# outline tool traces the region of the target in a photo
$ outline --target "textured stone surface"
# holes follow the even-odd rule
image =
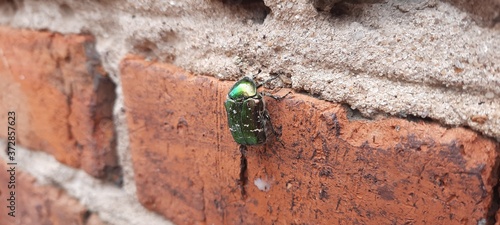
[[[112,117],[112,109],[115,97],[114,85],[106,75],[99,63],[99,57],[94,49],[94,40],[91,36],[81,35],[70,35],[64,36],[56,33],[31,31],[0,27],[0,99],[0,121],[7,121],[7,111],[15,111],[16,115],[17,144],[23,145],[32,149],[45,151],[53,155],[62,162],[74,167],[82,168],[90,174],[99,177],[105,176],[107,170],[112,171],[116,169],[115,138]],[[0,137],[5,138],[7,129],[1,129]]]
[[[6,216],[10,209],[4,207],[9,203],[5,200],[10,198],[9,192],[13,190],[7,188],[8,181],[11,180],[10,175],[7,171],[9,168],[6,161],[0,160],[0,196],[1,200],[0,215],[2,225],[13,225],[17,224],[28,225],[54,225],[58,224],[73,225],[105,225],[95,213],[90,212],[75,199],[69,196],[62,190],[52,186],[46,185],[41,185],[37,184],[34,178],[23,172],[20,171],[18,166],[15,176],[15,196],[16,200],[15,217]]]
[[[255,74],[261,69],[260,77],[265,80],[270,75],[279,75],[283,80],[275,80],[275,85],[290,87],[296,90],[310,93],[329,101],[346,103],[367,115],[386,113],[399,116],[412,115],[436,120],[449,125],[463,125],[500,139],[500,38],[499,22],[500,0],[467,1],[463,0],[436,1],[432,0],[347,0],[358,4],[345,4],[332,6],[331,12],[319,11],[313,6],[314,2],[337,2],[333,0],[302,0],[284,1],[274,0],[252,1],[246,0],[124,1],[89,1],[61,0],[43,1],[25,0],[20,4],[14,0],[1,4],[0,23],[20,27],[26,27],[64,32],[89,32],[97,37],[97,48],[103,57],[106,69],[115,75],[120,61],[125,53],[133,51],[152,59],[160,59],[200,74],[208,74],[225,79],[238,77],[244,74]],[[327,8],[331,4],[320,4]]]
[[[500,0],[484,0],[478,1],[456,0],[445,0],[448,2],[467,12],[471,13],[474,19],[481,24],[489,26],[494,26],[500,22]]]
[[[497,184],[496,164],[499,148],[497,143],[474,132],[461,128],[446,128],[433,123],[418,120],[412,121],[394,118],[365,119],[341,106],[299,94],[291,94],[281,101],[265,98],[275,126],[281,130],[284,146],[272,139],[265,145],[248,147],[246,179],[240,180],[240,153],[228,130],[223,103],[226,93],[233,82],[221,82],[205,76],[193,76],[171,65],[145,61],[131,57],[121,63],[121,70],[126,112],[130,134],[130,144],[135,173],[138,197],[142,204],[179,224],[300,224],[305,223],[316,224],[329,222],[335,224],[473,224],[495,217],[488,214],[493,197],[493,187]],[[243,182],[244,194],[240,187]]]

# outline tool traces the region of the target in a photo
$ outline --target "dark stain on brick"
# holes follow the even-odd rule
[[[319,199],[323,201],[325,201],[329,199],[328,188],[327,186],[322,183],[321,184],[321,188],[319,194]]]
[[[402,144],[401,143],[397,143],[394,147],[395,152],[398,153],[402,153],[404,152],[404,148]]]
[[[482,173],[486,165],[485,164],[481,164],[476,167],[471,169],[470,169],[468,173],[466,173],[470,176],[474,176],[480,183],[480,188],[475,190],[474,194],[478,196],[480,196],[481,199],[483,199],[488,195],[488,191],[487,193],[485,185],[483,178],[482,180]],[[495,170],[498,170],[498,167],[495,167]],[[494,176],[496,180],[496,178],[499,176]],[[495,163],[498,164],[498,162]],[[481,200],[476,200],[479,201]]]
[[[427,138],[425,142],[425,143],[427,146],[427,147],[431,149],[431,148],[435,148],[436,146],[436,142],[435,140],[431,138]]]
[[[352,209],[357,215],[361,217],[363,213],[362,213],[361,209],[359,209],[357,205],[354,205],[352,208]],[[357,224],[359,223],[354,223]]]
[[[307,223],[298,223],[292,222],[291,225],[307,225]]]
[[[405,148],[409,150],[421,151],[419,150],[421,150],[422,142],[423,141],[418,140],[417,136],[414,134],[409,134],[407,137],[407,142],[405,144]]]
[[[394,200],[394,192],[386,185],[380,187],[378,187],[377,190],[378,195],[382,198],[382,199],[391,201]]]
[[[433,176],[433,180],[432,178],[434,184],[439,187],[442,187],[446,185],[449,175],[450,174],[446,173],[442,175],[437,175],[437,174]]]
[[[213,200],[213,203],[217,212],[220,216],[220,217],[224,219],[226,216],[227,211],[226,211],[228,206],[227,202],[226,197],[222,196],[221,193],[217,192],[213,194],[220,197]],[[206,218],[209,215],[205,215]]]
[[[150,206],[154,205],[156,201],[155,200],[157,199],[151,196],[147,196],[139,199],[142,204],[146,206]]]
[[[188,127],[188,123],[184,117],[181,117],[178,119],[177,128],[178,133],[183,134]]]
[[[375,184],[379,181],[376,176],[375,176],[371,174],[367,174],[363,176],[363,178],[369,181],[372,181],[370,182]]]
[[[323,167],[320,169],[319,176],[323,177],[327,177],[331,178],[333,174],[333,172],[332,168],[328,167]]]
[[[466,161],[463,157],[463,151],[464,146],[458,143],[454,140],[448,145],[446,149],[439,151],[439,156],[444,159],[446,159],[450,162],[456,165],[460,168],[464,169]]]
[[[360,161],[362,162],[369,163],[371,162],[381,155],[385,155],[390,153],[388,151],[387,153],[384,149],[378,148],[374,148],[369,145],[368,141],[366,141],[360,146],[360,150],[356,152],[356,157],[357,155],[356,161]]]
[[[363,144],[359,147],[362,148],[363,150],[368,149],[370,148],[368,141],[367,141],[363,142]]]
[[[366,211],[365,215],[366,215],[367,218],[371,218],[374,217],[374,213],[370,211]]]
[[[338,210],[341,202],[342,200],[342,198],[339,198],[337,202],[335,210]]]
[[[151,151],[145,150],[144,153],[145,157],[147,158],[149,163],[153,165],[161,165],[165,162],[165,158],[162,156],[156,153]]]
[[[323,137],[322,149],[325,156],[325,161],[327,162],[329,161],[330,153],[330,149],[328,148],[326,140]]]
[[[335,131],[335,135],[337,138],[341,135],[340,134],[341,127],[337,117],[335,113],[333,114],[332,115],[332,119],[333,125],[332,129],[336,130]]]
[[[317,154],[317,150],[315,148],[314,150],[311,157],[310,156],[310,160],[314,160]]]
[[[324,215],[324,213],[319,209],[314,209],[315,215],[315,219],[318,219]]]

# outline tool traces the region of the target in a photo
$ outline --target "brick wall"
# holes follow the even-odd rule
[[[193,37],[207,40],[207,45],[194,46],[193,40],[178,30],[154,30],[159,39],[147,39],[144,33],[127,30],[127,24],[121,24],[121,29],[98,30],[106,26],[115,27],[127,17],[156,22],[163,20],[155,9],[129,2],[118,7],[111,2],[107,4],[66,2],[53,8],[53,3],[13,2],[1,3],[0,31],[0,145],[3,150],[0,159],[0,225],[21,224],[311,224],[500,224],[498,179],[500,144],[496,126],[500,120],[496,111],[499,92],[493,85],[500,80],[498,66],[490,63],[478,83],[465,82],[467,75],[459,76],[466,68],[483,69],[479,64],[456,65],[455,70],[459,77],[434,78],[432,72],[428,81],[419,82],[405,76],[388,79],[395,89],[400,84],[422,86],[423,99],[433,96],[424,94],[428,90],[439,92],[444,84],[451,84],[448,95],[461,101],[452,116],[464,117],[466,122],[455,123],[429,114],[431,118],[419,117],[420,102],[396,115],[382,105],[357,111],[354,106],[363,104],[359,97],[371,98],[370,90],[354,85],[338,91],[366,90],[355,94],[346,93],[341,102],[329,98],[330,86],[320,86],[312,74],[310,80],[300,77],[303,68],[295,68],[296,76],[288,72],[273,73],[262,57],[249,60],[255,52],[241,53],[240,73],[252,72],[256,64],[263,66],[258,81],[270,76],[279,77],[261,90],[283,98],[264,97],[272,121],[279,134],[271,136],[263,146],[249,146],[245,157],[231,137],[223,104],[229,89],[238,75],[223,76],[224,72],[233,73],[234,65],[225,59],[214,59],[209,51],[211,44],[222,50],[226,45],[205,34]],[[205,4],[214,4],[218,10],[236,12],[258,24],[274,23],[251,9],[263,10],[278,20],[301,21],[278,13],[285,9],[292,12],[311,7],[320,13],[353,19],[363,6],[369,12],[385,5],[378,3],[357,4],[333,1],[303,1],[281,5],[275,1],[206,1],[197,9],[204,13],[210,12]],[[493,35],[498,33],[495,10],[449,1],[474,21],[473,25]],[[429,15],[448,10],[448,3],[425,2],[421,4],[394,5],[393,9],[419,18],[421,10]],[[27,16],[28,26],[20,16],[41,13],[32,9],[57,9],[61,16],[47,25]],[[111,9],[116,10],[94,28],[79,24],[91,20],[86,7],[95,8],[98,14]],[[166,13],[175,19],[163,21],[164,25],[183,17],[187,6],[172,0]],[[285,49],[277,49],[273,56],[286,65],[294,57]],[[482,99],[471,114],[461,104],[467,105],[469,97]],[[68,27],[56,28],[52,25],[65,21],[73,26],[83,26],[77,33]],[[490,81],[483,94],[474,92],[483,79]],[[363,71],[341,64],[332,65],[361,75]],[[250,43],[236,27],[231,27],[243,42]],[[305,65],[318,66],[322,60],[312,59]],[[491,47],[498,41],[487,39],[484,46]],[[487,53],[494,55],[484,61],[497,59],[499,53]],[[234,52],[226,50],[224,54],[230,59]],[[221,18],[215,16],[204,19],[216,21]],[[462,85],[464,91],[460,92],[454,85]],[[376,83],[382,91],[386,83]],[[500,2],[487,2],[498,8]],[[381,112],[367,114],[367,109]],[[325,84],[333,81],[320,78]]]

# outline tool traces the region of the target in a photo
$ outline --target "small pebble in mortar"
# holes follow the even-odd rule
[[[264,180],[260,178],[258,178],[254,180],[254,184],[258,189],[262,191],[266,191],[266,192],[270,190],[271,184],[267,181]]]

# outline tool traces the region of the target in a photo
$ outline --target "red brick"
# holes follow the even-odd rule
[[[76,225],[83,225],[90,224],[99,225],[104,224],[97,215],[90,212],[75,199],[69,196],[62,190],[52,186],[37,184],[34,178],[27,174],[16,169],[15,178],[15,189],[8,189],[7,184],[10,180],[10,175],[7,171],[9,168],[4,160],[0,160],[0,197],[1,201],[0,214],[0,224],[5,225],[12,225],[16,224],[29,225],[59,224]],[[9,210],[6,206],[9,205],[8,198],[10,198],[10,191],[15,191],[16,204],[15,207],[15,217],[8,216]]]
[[[274,138],[261,146],[248,147],[248,180],[245,186],[246,197],[242,196],[239,187],[240,153],[229,132],[223,102],[232,82],[222,82],[206,76],[194,76],[171,65],[144,61],[131,55],[121,63],[122,80],[138,198],[144,206],[161,214],[179,224],[415,224],[474,224],[487,216],[497,179],[496,175],[499,144],[465,128],[446,128],[432,122],[412,121],[396,118],[382,118],[375,120],[352,120],[347,117],[351,112],[342,106],[299,94],[292,94],[280,102],[266,97],[269,112],[275,126],[282,129],[283,148]],[[257,177],[272,183],[269,192],[259,191],[253,182]]]
[[[60,161],[75,168],[82,168],[90,174],[99,177],[104,176],[107,169],[115,168],[117,164],[114,140],[115,138],[112,119],[112,108],[115,98],[114,85],[108,77],[103,72],[98,60],[98,56],[94,49],[94,39],[87,35],[63,35],[55,33],[13,29],[0,26],[0,77],[2,81],[0,85],[0,121],[7,121],[7,111],[16,111],[17,143],[32,149],[42,150],[55,156]],[[6,137],[6,129],[2,129],[0,137]]]
[[[497,210],[495,217],[496,221],[495,225],[500,225],[500,209],[498,212]]]

